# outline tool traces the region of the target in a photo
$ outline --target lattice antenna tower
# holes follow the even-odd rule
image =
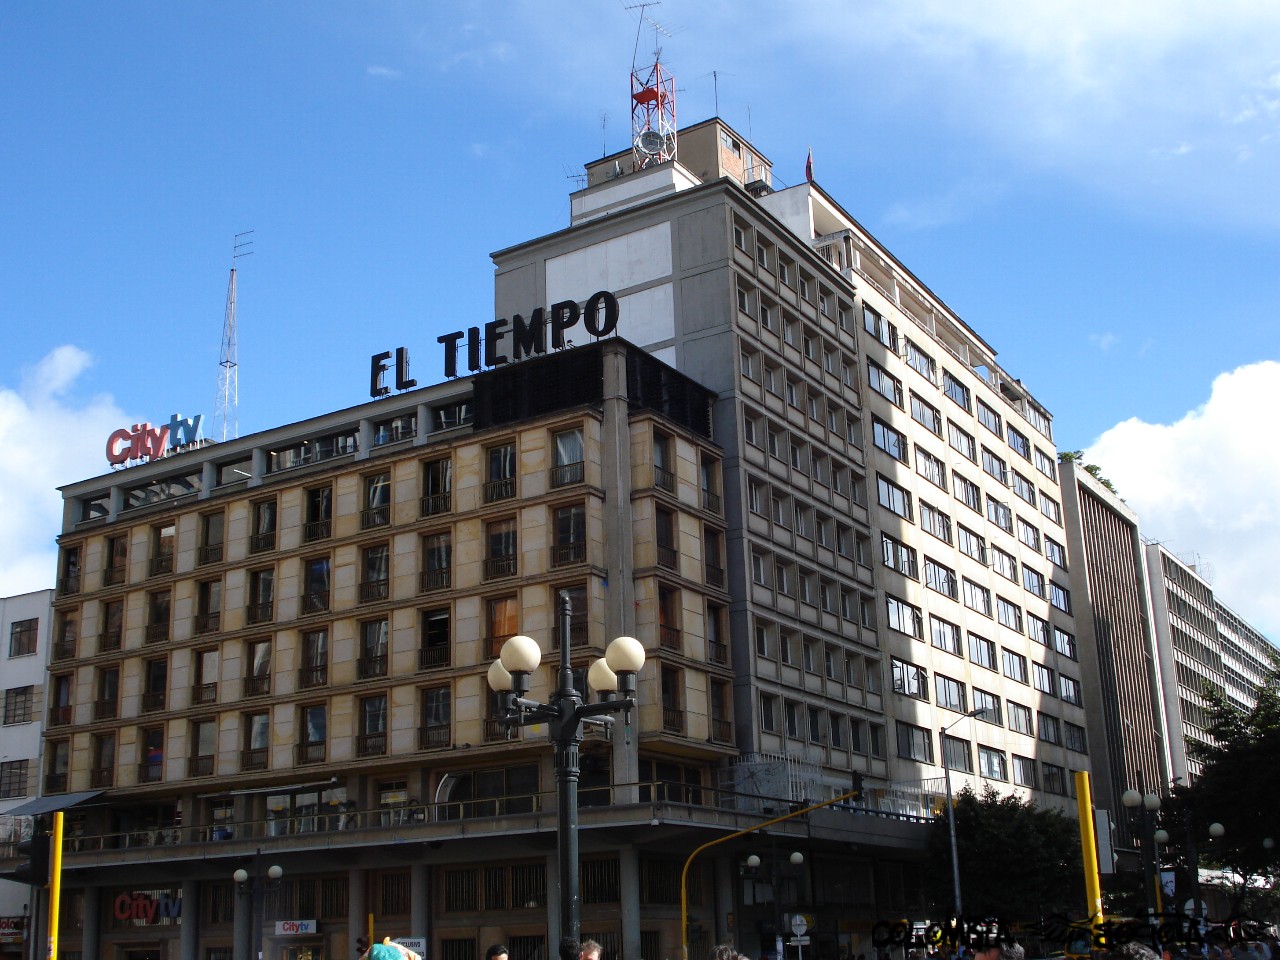
[[[220,441],[227,441],[229,432],[234,440],[238,436],[238,339],[236,323],[236,260],[253,253],[249,248],[253,241],[246,239],[255,231],[251,230],[236,234],[234,238],[225,309],[220,353],[218,393],[215,407],[216,411],[215,430]]]
[[[637,171],[650,165],[676,159],[677,144],[675,79],[661,64],[661,48],[658,43],[659,35],[670,36],[670,32],[644,13],[645,7],[657,4],[646,2],[625,9],[640,11],[631,75],[631,99],[633,166]],[[642,66],[638,64],[638,52],[641,33],[646,23],[653,27],[655,37],[653,63]]]

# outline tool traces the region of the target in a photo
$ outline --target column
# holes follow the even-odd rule
[[[199,918],[200,914],[199,883],[193,878],[187,878],[181,882],[181,907],[179,937],[181,960],[199,960]]]
[[[641,957],[640,930],[641,910],[640,906],[639,859],[635,846],[629,844],[619,849],[620,906],[622,941],[621,956],[626,957]]]
[[[349,870],[348,944],[347,948],[348,956],[357,957],[356,943],[357,939],[366,935],[368,907],[367,898],[367,870],[357,868]]]
[[[233,960],[250,960],[249,955],[251,950],[250,937],[252,922],[253,902],[250,884],[236,885],[233,921]]]
[[[409,935],[414,936],[426,937],[430,943],[431,932],[430,925],[430,894],[428,865],[417,861],[411,865],[411,899],[410,928]]]
[[[81,952],[83,960],[100,960],[102,905],[102,888],[97,886],[83,888],[83,919]]]

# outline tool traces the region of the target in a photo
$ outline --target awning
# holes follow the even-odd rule
[[[66,809],[80,804],[101,795],[104,791],[99,790],[53,795],[38,798],[22,805],[0,812],[7,816],[32,816]]]

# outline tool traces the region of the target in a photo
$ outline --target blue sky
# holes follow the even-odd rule
[[[627,144],[628,82],[639,13],[620,2],[245,2],[230,4],[6,4],[0,7],[0,79],[4,82],[0,254],[0,437],[11,452],[0,473],[0,593],[50,584],[49,543],[60,516],[49,488],[105,469],[101,446],[118,425],[214,411],[223,307],[233,234],[253,229],[253,255],[239,261],[241,434],[365,400],[369,354],[408,345],[420,384],[441,378],[435,336],[492,318],[492,251],[568,225],[568,194],[583,162]],[[1280,462],[1256,431],[1280,401],[1280,257],[1280,6],[1266,2],[923,0],[908,5],[878,0],[665,0],[645,12],[664,27],[663,59],[677,78],[680,123],[721,114],[771,159],[779,182],[799,182],[811,146],[817,180],[999,351],[1000,362],[1053,411],[1059,448],[1097,450],[1153,537],[1212,560],[1226,602],[1273,633],[1280,633],[1280,602],[1258,568],[1280,536]],[[1167,499],[1148,497],[1150,471],[1179,478]],[[1251,509],[1215,506],[1224,484]],[[653,52],[655,32],[640,31],[641,58]],[[1244,418],[1251,431],[1212,428]],[[1125,443],[1102,442],[1122,422]]]

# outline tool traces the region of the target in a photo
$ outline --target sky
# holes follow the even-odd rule
[[[1280,458],[1266,411],[1280,409],[1280,5],[1271,0],[913,0],[667,0],[641,8],[623,1],[242,0],[233,4],[67,1],[0,4],[0,344],[0,596],[52,586],[62,484],[105,472],[104,440],[117,427],[203,412],[213,433],[223,319],[235,234],[253,230],[236,266],[240,435],[367,400],[369,355],[408,346],[419,384],[441,380],[436,336],[494,318],[491,252],[568,226],[569,196],[584,162],[627,147],[632,57],[651,62],[656,43],[676,81],[681,126],[719,114],[772,160],[776,185],[800,183],[812,148],[815,179],[999,352],[999,362],[1053,413],[1057,447],[1084,451],[1142,518],[1144,534],[1210,571],[1219,598],[1272,637],[1280,637],[1280,595],[1271,572],[1280,535]]]

